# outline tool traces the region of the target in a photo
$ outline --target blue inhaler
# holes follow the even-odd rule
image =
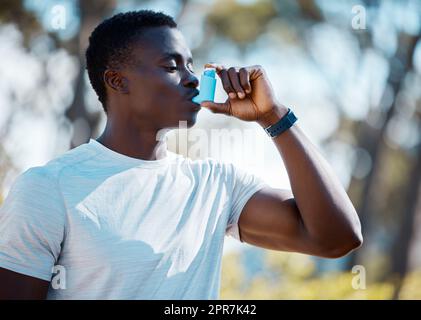
[[[209,69],[205,69],[205,70],[201,77],[200,84],[200,88],[199,95],[193,98],[192,101],[195,103],[199,104],[203,101],[214,101],[215,91],[216,86],[215,69],[211,68]]]

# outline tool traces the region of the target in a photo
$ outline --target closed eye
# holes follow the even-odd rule
[[[165,67],[164,67],[167,71],[172,72],[178,71],[176,70],[178,69],[177,66],[167,66]]]
[[[178,70],[178,67],[176,66],[165,66],[164,68],[169,72],[174,72]],[[188,70],[192,73],[194,73],[194,69],[192,64],[188,64]]]

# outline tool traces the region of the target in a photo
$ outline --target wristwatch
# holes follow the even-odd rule
[[[291,127],[298,119],[295,115],[291,110],[289,107],[286,115],[281,118],[278,122],[268,127],[264,128],[265,132],[271,137],[276,137]]]

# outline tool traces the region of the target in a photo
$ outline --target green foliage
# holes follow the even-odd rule
[[[277,15],[276,9],[271,1],[260,1],[252,4],[244,5],[233,0],[225,1],[219,1],[215,4],[214,9],[209,15],[207,21],[214,29],[218,34],[222,35],[240,45],[255,41],[259,35],[263,34],[269,21]]]
[[[349,299],[392,299],[395,287],[391,282],[383,282],[367,283],[366,289],[354,289],[352,284],[356,275],[351,272],[329,272],[318,276],[314,260],[309,256],[300,254],[269,251],[265,251],[264,271],[254,276],[250,279],[245,279],[245,270],[240,260],[240,254],[231,254],[224,256],[221,291],[221,299],[332,299],[336,300]],[[406,280],[401,292],[401,298],[421,297],[421,272],[409,276]]]
[[[400,299],[421,299],[421,270],[416,270],[406,275],[404,280],[398,297]]]
[[[0,3],[0,24],[13,23],[17,25],[22,32],[24,37],[24,44],[27,46],[30,38],[42,32],[42,29],[39,22],[33,13],[26,10],[23,4],[23,0],[2,0]]]

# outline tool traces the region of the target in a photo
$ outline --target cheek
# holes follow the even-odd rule
[[[166,74],[165,77],[156,82],[154,86],[155,89],[157,94],[161,99],[162,100],[169,101],[167,100],[173,101],[177,101],[181,100],[178,78],[177,76],[171,76],[170,74]]]
[[[134,95],[137,99],[141,99],[142,103],[147,104],[160,105],[178,103],[182,100],[178,86],[178,83],[176,77],[171,77],[168,75],[162,75],[159,77],[149,77],[148,80],[137,81],[133,89]]]

